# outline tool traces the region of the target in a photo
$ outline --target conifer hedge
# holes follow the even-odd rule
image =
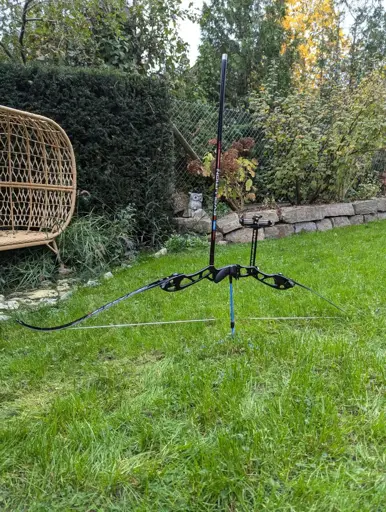
[[[93,209],[113,213],[129,204],[137,208],[138,235],[145,243],[154,243],[170,225],[169,218],[173,181],[173,138],[170,122],[170,100],[166,83],[163,79],[138,76],[130,76],[108,71],[40,66],[19,66],[1,63],[0,68],[0,104],[50,117],[60,124],[68,134],[75,150],[78,174],[78,190],[88,192],[78,204],[81,211]]]

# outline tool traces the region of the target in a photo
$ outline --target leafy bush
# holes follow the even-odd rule
[[[224,217],[229,214],[232,210],[228,204],[220,201],[217,205],[217,219],[223,218]],[[211,217],[212,213],[213,207],[213,190],[208,193],[208,194],[204,195],[204,199],[205,209]]]
[[[295,90],[285,98],[275,96],[270,92],[274,87],[266,87],[251,99],[252,106],[255,111],[255,122],[264,128],[266,151],[269,157],[264,177],[266,189],[277,199],[285,199],[298,204],[305,202],[311,203],[318,200],[341,201],[371,187],[373,196],[377,190],[375,186],[379,180],[373,165],[374,154],[386,145],[386,85],[384,77],[379,72],[373,72],[352,90],[345,84],[336,84],[328,90],[313,89]]]
[[[381,186],[378,181],[377,183],[368,183],[360,184],[356,190],[352,190],[348,196],[350,200],[363,200],[370,199],[378,195],[380,191]]]
[[[192,235],[186,235],[174,234],[166,241],[165,246],[169,252],[175,253],[184,251],[190,249],[207,248],[208,242],[206,238]]]
[[[134,208],[130,205],[120,211],[112,218],[94,213],[90,213],[82,217],[75,218],[64,232],[57,239],[61,257],[65,264],[75,270],[77,277],[95,275],[121,261],[134,258],[136,253],[135,239],[136,221]],[[44,246],[29,249],[0,252],[0,293],[23,289],[39,287],[44,280],[54,281],[57,277],[57,263],[52,252]]]
[[[255,144],[254,139],[246,137],[233,142],[229,149],[222,154],[221,161],[221,171],[219,185],[219,197],[223,199],[233,210],[240,211],[246,202],[255,200],[255,188],[253,184],[253,179],[256,174],[257,165],[257,160],[251,157],[251,152]],[[192,160],[188,165],[188,173],[198,176],[210,177],[214,183],[215,177],[215,156],[214,152],[209,152],[204,156],[202,164],[199,160]],[[216,146],[217,140],[212,138],[208,143]]]

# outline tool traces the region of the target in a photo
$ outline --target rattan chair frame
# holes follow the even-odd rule
[[[68,225],[74,212],[76,200],[76,163],[72,145],[65,131],[53,120],[42,116],[0,105],[0,251],[45,244],[60,257],[55,239]]]

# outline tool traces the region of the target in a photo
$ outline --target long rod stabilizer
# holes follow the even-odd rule
[[[218,194],[221,165],[222,138],[223,118],[225,99],[226,72],[227,68],[227,55],[223,53],[221,66],[220,89],[220,96],[217,135],[216,154],[215,183],[214,185],[213,200],[212,223],[211,232],[210,253],[209,260],[209,266],[214,266],[215,262],[215,248],[217,224],[217,214]]]

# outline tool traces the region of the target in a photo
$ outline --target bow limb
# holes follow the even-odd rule
[[[340,311],[344,313],[346,312],[339,306],[318,292],[307,286],[290,278],[287,277],[280,273],[274,274],[268,274],[263,272],[257,267],[250,267],[240,266],[239,277],[247,277],[252,276],[260,282],[270,287],[281,290],[285,290],[298,286],[308,291],[317,296],[331,305]]]
[[[46,332],[62,330],[76,325],[88,319],[93,317],[117,304],[138,294],[158,287],[165,291],[173,292],[182,290],[204,279],[212,280],[216,270],[213,266],[208,266],[193,274],[189,274],[177,273],[167,277],[158,280],[130,292],[112,301],[107,303],[93,311],[73,321],[61,325],[50,327],[42,327],[31,325],[21,320],[16,320],[20,325],[33,330]]]
[[[210,265],[194,273],[190,274],[185,274],[181,273],[172,275],[166,282],[160,285],[161,289],[168,292],[176,292],[182,290],[195,284],[204,279],[207,279],[214,282],[218,271],[214,266]]]
[[[308,291],[317,296],[331,305],[340,311],[346,314],[346,311],[342,308],[318,292],[303,284],[296,281],[292,280],[293,284],[300,287]]]
[[[261,271],[258,267],[254,266],[239,266],[239,278],[249,277],[253,277],[262,283],[270,287],[281,290],[284,290],[295,287],[295,281],[285,276],[280,273],[274,274],[269,274]]]
[[[164,285],[170,280],[176,278],[173,276],[164,278],[151,283],[144,286],[128,293],[114,300],[107,303],[93,311],[77,319],[67,323],[61,325],[50,327],[41,327],[28,324],[21,320],[16,320],[19,324],[25,327],[33,330],[46,332],[63,330],[67,328],[72,327],[88,319],[93,317],[117,304],[138,294]]]

